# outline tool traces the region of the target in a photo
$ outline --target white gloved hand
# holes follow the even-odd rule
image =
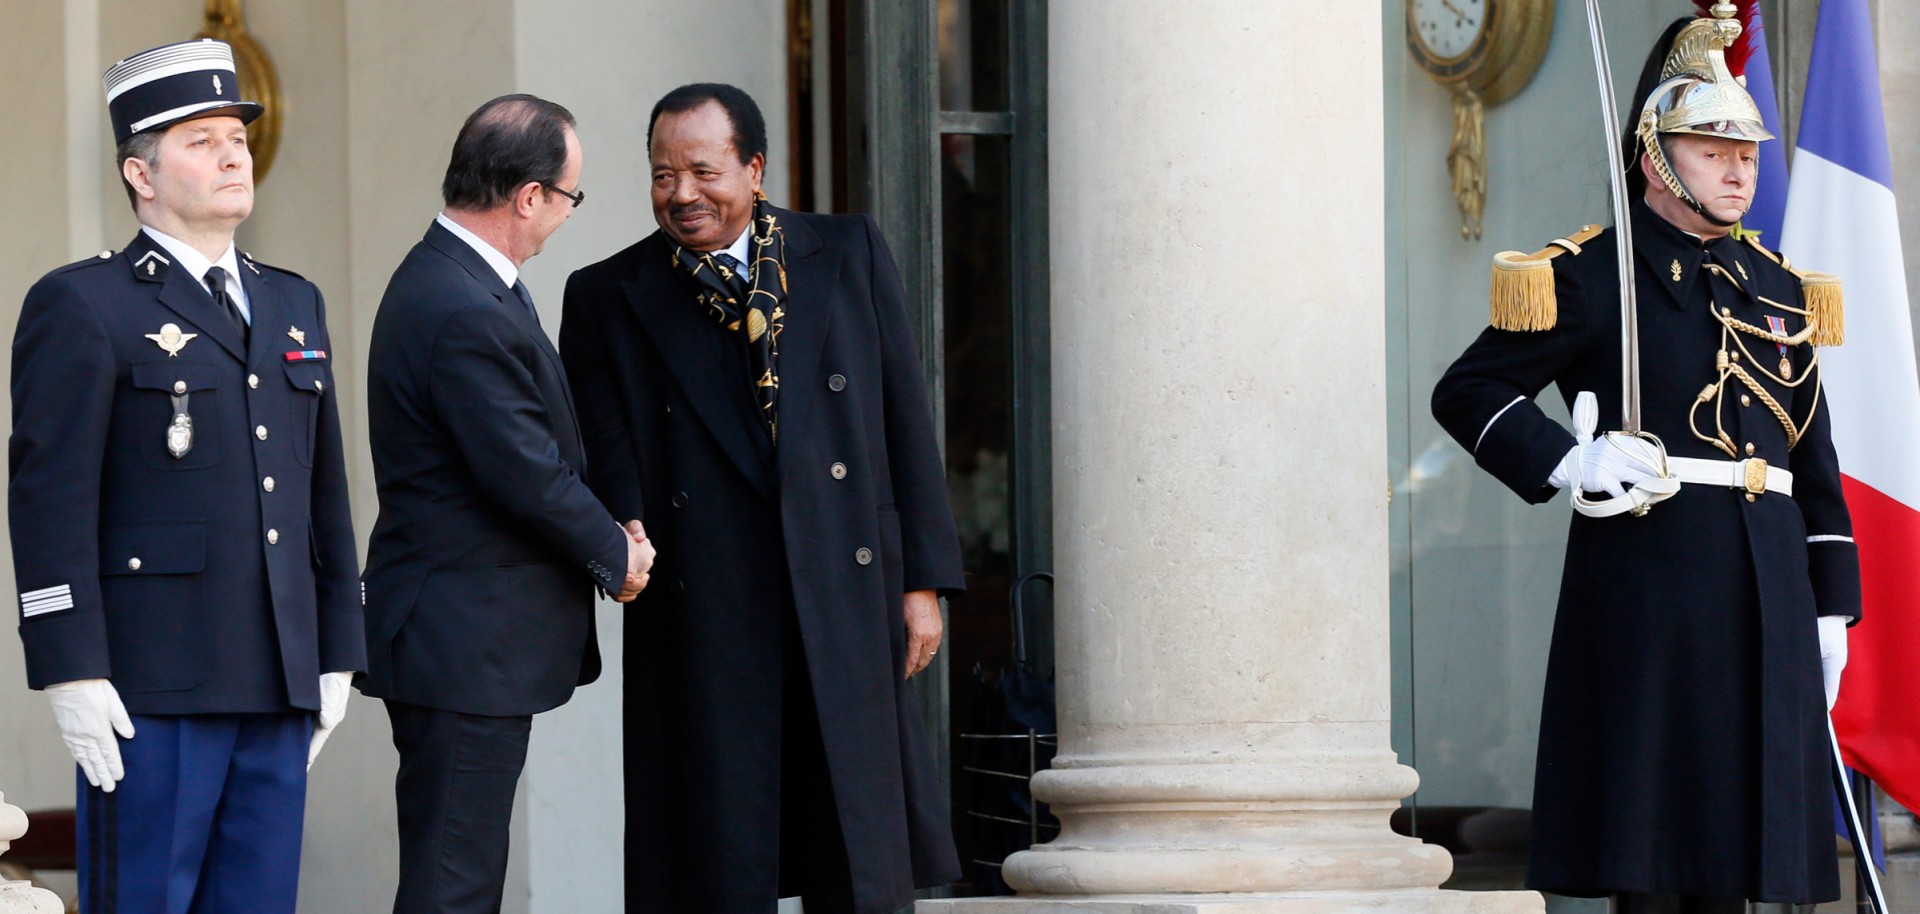
[[[57,683],[46,687],[59,729],[70,752],[91,785],[110,793],[126,773],[115,734],[124,739],[132,739],[135,731],[127,711],[113,686],[104,677]]]
[[[1586,444],[1578,444],[1571,448],[1549,476],[1548,484],[1563,489],[1577,482],[1584,492],[1603,492],[1616,497],[1624,495],[1626,487],[1659,475],[1660,455],[1652,443],[1642,438],[1626,435],[1604,435]]]
[[[326,672],[319,676],[319,690],[321,706],[317,716],[310,744],[308,766],[309,770],[333,730],[344,718],[351,689],[353,672]]]
[[[1848,618],[1843,616],[1821,616],[1817,620],[1821,667],[1823,676],[1827,710],[1831,711],[1835,705],[1840,687],[1842,672],[1848,660],[1848,637],[1847,628]]]

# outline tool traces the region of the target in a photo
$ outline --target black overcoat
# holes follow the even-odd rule
[[[238,272],[253,318],[249,345],[199,279],[174,265],[159,244],[141,231],[127,248],[55,270],[31,287],[13,341],[9,512],[28,683],[33,689],[76,679],[108,678],[131,713],[157,715],[318,710],[320,673],[362,670],[365,662],[357,567],[325,310],[319,290],[300,276],[242,257]],[[191,447],[175,458],[166,447],[178,400],[192,423]],[[169,323],[183,335],[165,348]]]
[[[1730,460],[1708,440],[1723,428],[1734,449],[1793,472],[1793,495],[1690,484],[1642,517],[1572,518],[1547,674],[1536,775],[1529,886],[1562,894],[1595,895],[1621,891],[1706,894],[1808,904],[1838,897],[1816,617],[1859,615],[1858,564],[1811,344],[1782,347],[1751,334],[1726,330],[1710,309],[1764,330],[1772,317],[1792,335],[1807,323],[1799,279],[1759,248],[1726,237],[1704,244],[1636,203],[1634,217],[1644,422],[1674,456]],[[1580,390],[1597,394],[1603,431],[1621,416],[1618,272],[1611,229],[1553,262],[1559,324],[1541,333],[1488,328],[1451,367],[1433,391],[1434,416],[1482,467],[1532,503],[1564,496],[1545,481],[1575,440],[1531,400],[1551,382],[1569,403]],[[1720,378],[1715,355],[1723,351],[1803,428],[1795,444],[1762,395],[1737,379],[1695,406]]]
[[[913,887],[941,884],[958,876],[944,797],[936,780],[913,683],[904,679],[903,592],[927,589],[957,591],[963,583],[942,466],[897,271],[871,219],[775,211],[785,231],[789,296],[780,344],[780,441],[774,449],[751,398],[743,346],[709,318],[673,265],[672,243],[660,232],[571,276],[559,345],[578,401],[592,469],[588,480],[618,517],[641,517],[659,552],[651,584],[629,611],[625,643],[629,911],[768,910],[776,892],[783,625],[796,624],[812,688],[857,911],[889,912],[911,900]]]

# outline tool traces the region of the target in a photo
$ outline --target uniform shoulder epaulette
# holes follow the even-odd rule
[[[98,254],[54,269],[47,275],[56,275],[104,264],[112,260],[116,252],[111,250],[104,250]]]
[[[1580,254],[1584,246],[1604,229],[1598,225],[1589,225],[1568,237],[1555,239],[1545,248],[1531,254],[1514,251],[1499,252],[1493,257],[1490,302],[1490,322],[1495,328],[1517,331],[1536,331],[1552,329],[1557,323],[1557,305],[1551,260],[1563,253]]]
[[[303,275],[289,269],[269,264],[255,259],[250,253],[241,252],[240,260],[242,264],[251,269],[257,274],[268,270],[305,281],[307,280]]]
[[[1745,238],[1749,246],[1790,272],[1800,281],[1810,320],[1815,326],[1809,339],[1812,344],[1820,346],[1838,346],[1844,342],[1844,305],[1841,280],[1836,275],[1814,271],[1805,271],[1794,268],[1784,255],[1766,248],[1755,235],[1750,234]]]

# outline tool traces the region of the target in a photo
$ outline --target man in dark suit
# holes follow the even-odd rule
[[[570,278],[560,343],[582,412],[594,488],[618,515],[644,518],[659,545],[662,583],[643,594],[626,645],[628,912],[771,911],[777,897],[799,895],[810,913],[891,911],[911,901],[914,888],[949,882],[958,872],[942,795],[927,750],[911,677],[931,660],[943,632],[937,593],[963,587],[957,543],[928,402],[896,269],[871,219],[800,214],[772,207],[759,192],[766,151],[764,122],[752,100],[732,86],[702,84],[677,88],[654,107],[649,133],[654,213],[661,231]]]
[[[236,251],[232,235],[254,206],[246,125],[263,109],[238,97],[231,50],[221,41],[193,41],[152,49],[117,63],[105,77],[121,175],[142,228],[127,248],[52,271],[29,291],[13,342],[10,520],[28,684],[48,692],[66,743],[77,761],[81,906],[92,914],[294,911],[308,766],[344,713],[351,675],[365,666],[356,559],[324,307],[315,285]]]
[[[624,530],[581,480],[586,460],[562,366],[517,272],[578,205],[581,152],[569,111],[529,95],[509,95],[485,103],[468,118],[457,137],[443,186],[444,210],[394,273],[375,319],[369,355],[369,420],[380,512],[370,543],[367,576],[369,673],[361,690],[386,701],[401,762],[396,784],[402,856],[395,914],[500,910],[514,792],[526,755],[532,715],[560,705],[601,670],[594,625],[594,587],[627,603],[643,588],[653,552],[636,520]]]

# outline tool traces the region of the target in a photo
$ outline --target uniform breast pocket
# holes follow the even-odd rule
[[[220,393],[221,365],[178,358],[169,358],[131,364],[131,382],[137,393],[136,426],[133,430],[144,462],[155,469],[174,471],[197,470],[215,466],[221,457],[222,431]]]
[[[309,468],[313,466],[314,451],[320,400],[326,385],[325,363],[318,361],[285,362],[285,371],[289,383],[296,394],[291,408],[292,446],[301,465]]]

